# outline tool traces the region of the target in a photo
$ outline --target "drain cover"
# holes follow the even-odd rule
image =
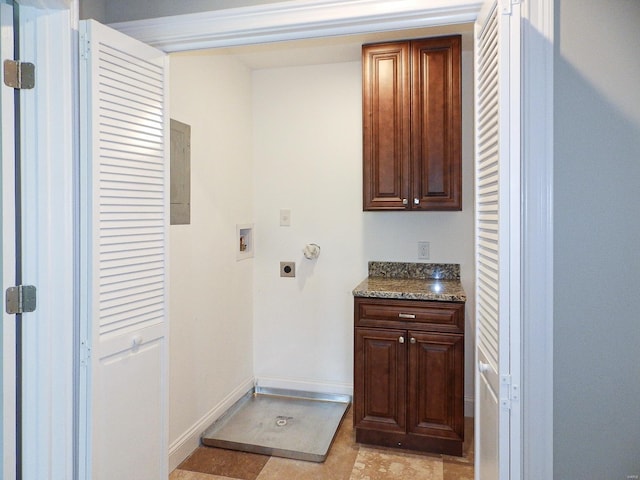
[[[276,416],[276,425],[280,427],[286,426],[289,420],[293,419],[293,417],[282,416],[278,416],[277,418]]]

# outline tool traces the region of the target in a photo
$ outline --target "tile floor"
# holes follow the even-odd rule
[[[465,419],[465,441],[463,457],[416,453],[379,447],[367,446],[355,443],[351,409],[347,413],[339,429],[325,463],[314,463],[201,446],[175,470],[171,474],[168,480],[396,480],[474,480],[473,462],[474,457],[473,434],[473,420],[469,418]]]

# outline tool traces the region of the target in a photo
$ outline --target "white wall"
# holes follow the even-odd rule
[[[555,107],[554,192],[554,478],[560,480],[581,478],[598,479],[626,479],[640,476],[640,349],[640,296],[638,286],[640,263],[638,248],[640,241],[640,75],[640,3],[636,0],[559,0],[556,7]]]
[[[248,69],[229,57],[213,57],[191,54],[171,56],[171,117],[191,125],[191,225],[170,226],[170,444],[174,450],[186,442],[184,449],[188,454],[197,444],[197,428],[205,429],[210,418],[217,415],[233,394],[244,393],[252,386],[253,372],[252,346],[253,288],[252,258],[236,262],[236,223],[250,223],[252,215],[251,102],[251,78]]]
[[[368,260],[417,261],[417,241],[431,241],[431,262],[461,263],[463,285],[469,297],[467,307],[466,396],[473,397],[473,194],[471,53],[464,52],[463,207],[463,212],[362,212],[362,150],[361,63],[356,62],[260,70],[253,72],[253,107],[256,249],[254,303],[254,369],[259,382],[266,385],[350,393],[352,388],[353,302],[351,291],[366,276]],[[279,278],[279,261],[297,261],[297,278]],[[322,249],[317,261],[304,260],[301,249],[309,242],[318,243]],[[291,227],[279,227],[279,209],[291,209]]]

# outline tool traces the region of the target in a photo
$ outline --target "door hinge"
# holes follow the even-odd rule
[[[83,34],[80,34],[80,57],[84,60],[88,59],[89,57],[90,52],[91,48],[90,41],[85,33],[81,33]]]
[[[523,0],[501,0],[501,13],[504,15],[511,15],[512,11],[512,6],[521,4]]]
[[[4,84],[15,89],[33,89],[35,85],[35,65],[32,63],[6,59],[4,62]]]
[[[82,367],[86,367],[89,365],[89,361],[91,357],[91,348],[88,341],[84,338],[81,342],[80,360],[80,364]]]
[[[519,385],[512,383],[511,375],[500,375],[500,404],[502,408],[511,409],[512,403],[519,401]]]
[[[9,287],[6,291],[5,300],[6,312],[9,314],[19,314],[32,312],[36,310],[36,287],[31,285],[18,285],[20,286]]]

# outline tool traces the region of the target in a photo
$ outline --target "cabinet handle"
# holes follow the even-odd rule
[[[415,205],[419,205],[420,203],[420,202],[419,198],[414,198],[414,203]]]
[[[400,336],[398,340],[401,344],[405,343],[405,340],[403,336]]]
[[[402,204],[404,205],[408,205],[408,199],[404,198],[402,200]]]
[[[410,319],[414,319],[416,318],[415,314],[413,314],[399,313],[398,316],[399,318]]]
[[[412,337],[410,340],[411,345],[412,344],[415,344],[416,343],[416,339]]]

